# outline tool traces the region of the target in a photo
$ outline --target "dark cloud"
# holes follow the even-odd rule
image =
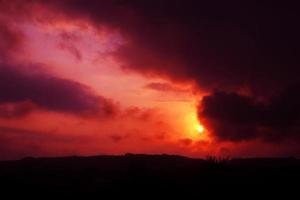
[[[112,0],[102,1],[92,0],[87,3],[85,0],[54,0],[52,1],[31,1],[33,5],[41,5],[72,20],[80,18],[91,21],[97,27],[105,26],[113,30],[118,30],[127,42],[116,52],[115,56],[122,61],[124,68],[144,73],[165,76],[178,80],[195,80],[202,88],[211,89],[216,87],[228,90],[233,90],[245,85],[260,94],[273,93],[298,80],[299,62],[300,29],[297,25],[300,18],[297,4],[286,2],[273,2],[239,1],[235,0],[223,1],[219,0],[207,1],[188,0],[184,1],[178,0],[145,1],[133,0]],[[34,9],[38,8],[17,0],[15,5],[9,1],[5,1],[3,7],[15,14],[14,10],[21,9]],[[74,56],[79,55],[72,49]]]
[[[115,109],[114,104],[109,100],[97,95],[93,94],[88,87],[77,82],[52,76],[50,74],[34,69],[38,67],[19,66],[17,67],[1,63],[0,64],[0,104],[14,103],[18,103],[26,101],[29,101],[41,108],[53,111],[75,114],[91,114],[112,115]],[[21,107],[13,112],[20,112]],[[1,112],[5,112],[5,110]],[[20,69],[27,69],[23,70]]]
[[[162,92],[170,92],[179,93],[188,92],[188,90],[186,90],[170,85],[172,84],[164,83],[157,82],[153,82],[148,84],[145,86],[145,88],[154,90]]]
[[[212,94],[204,97],[199,107],[199,116],[205,123],[215,137],[221,140],[230,141],[239,141],[255,139],[262,139],[271,142],[279,142],[288,139],[294,139],[300,141],[300,86],[299,84],[286,89],[279,95],[273,97],[265,102],[258,101],[254,97],[244,96],[234,93],[229,93],[222,91],[216,91]]]
[[[292,83],[298,79],[299,52],[298,50],[300,42],[299,37],[300,30],[297,25],[300,18],[296,5],[285,3],[266,3],[251,1],[200,1],[192,0],[182,1],[178,0],[146,1],[128,0],[94,1],[76,0],[72,1],[53,1],[44,3],[51,8],[62,11],[73,19],[77,17],[85,17],[97,25],[105,25],[110,28],[120,30],[121,33],[129,42],[118,51],[116,56],[123,61],[123,67],[145,73],[164,75],[178,80],[187,79],[192,79],[197,81],[202,88],[209,88],[220,87],[224,89],[230,89],[238,87],[242,84],[246,84],[250,87],[262,93],[266,93],[274,85],[279,88],[283,85]]]
[[[124,117],[131,118],[137,121],[144,121],[144,122],[155,119],[157,117],[156,114],[158,114],[157,111],[158,110],[146,108],[141,108],[134,106],[132,107],[128,107],[130,108],[125,109],[123,113],[121,113],[123,118]]]
[[[82,55],[78,48],[77,49],[74,45],[65,43],[61,42],[63,43],[59,43],[57,47],[62,50],[66,50],[68,52],[72,55],[75,56],[73,57],[79,61],[82,59]]]
[[[77,35],[70,33],[66,32],[62,32],[60,35],[60,37],[61,41],[58,43],[57,47],[62,50],[66,50],[68,52],[72,55],[74,56],[74,58],[81,62],[82,58],[82,54],[78,48],[76,47],[75,43],[80,39]]]

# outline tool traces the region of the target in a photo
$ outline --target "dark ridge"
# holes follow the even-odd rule
[[[0,185],[3,191],[15,190],[28,192],[67,193],[98,193],[110,191],[132,191],[133,188],[139,191],[150,189],[154,192],[160,190],[177,190],[175,189],[197,191],[200,189],[225,188],[240,187],[245,188],[254,187],[265,188],[292,187],[297,185],[294,181],[300,180],[300,160],[295,158],[260,158],[238,159],[218,158],[212,157],[205,159],[197,159],[173,155],[162,155],[127,154],[123,155],[115,156],[106,155],[85,157],[73,156],[68,157],[38,158],[29,157],[13,161],[0,161]]]

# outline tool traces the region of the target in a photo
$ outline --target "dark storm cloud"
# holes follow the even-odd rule
[[[121,34],[128,42],[119,49],[115,56],[122,61],[124,68],[131,69],[135,71],[166,76],[178,80],[192,79],[199,83],[200,87],[208,89],[217,88],[234,90],[242,85],[246,85],[257,93],[267,94],[275,92],[269,87],[280,89],[298,80],[300,33],[298,22],[300,18],[297,4],[288,2],[279,2],[235,1],[231,0],[227,1],[167,0],[152,1],[126,0],[87,1],[83,0],[54,0],[52,1],[30,1],[35,5],[41,5],[55,12],[61,12],[71,20],[79,18],[89,20],[97,26],[105,26],[114,30],[119,30]],[[5,1],[2,7],[11,12],[22,9],[30,9],[30,3],[25,3],[21,1]]]
[[[64,112],[74,114],[93,114],[98,113],[106,115],[111,115],[114,111],[114,104],[108,100],[100,96],[93,94],[89,89],[89,88],[77,82],[56,77],[36,69],[37,67],[20,66],[16,67],[4,63],[0,63],[0,104],[17,103],[28,101],[44,109],[52,111]],[[21,108],[20,106],[14,110],[18,113]],[[5,106],[2,110],[5,116]],[[21,69],[26,67],[27,71],[21,70]]]
[[[212,95],[204,97],[199,107],[199,117],[204,120],[207,126],[211,129],[214,136],[221,140],[232,141],[238,141],[249,140],[259,138],[271,142],[278,142],[285,139],[295,139],[300,141],[300,84],[285,89],[280,95],[277,95],[265,102],[260,102],[254,99],[253,97],[243,96],[236,93],[229,93],[222,91],[215,91]]]
[[[221,87],[225,89],[237,88],[241,84],[247,84],[251,88],[263,93],[273,86],[280,87],[284,84],[289,84],[298,79],[299,53],[298,49],[300,41],[299,36],[300,30],[297,25],[300,18],[297,6],[292,4],[271,2],[267,3],[251,1],[201,1],[191,0],[183,1],[175,0],[146,1],[128,0],[94,1],[75,0],[71,1],[53,1],[44,3],[52,8],[63,10],[65,14],[74,17],[86,17],[97,25],[105,25],[111,28],[120,30],[122,35],[130,41],[120,49],[116,56],[123,61],[124,67],[145,73],[165,75],[175,79],[194,79],[204,88]]]

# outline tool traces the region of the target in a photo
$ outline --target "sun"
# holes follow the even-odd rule
[[[199,134],[202,134],[204,131],[204,127],[201,125],[197,125],[197,130]]]
[[[186,137],[187,137],[195,141],[204,141],[208,140],[208,135],[209,133],[207,128],[203,125],[198,117],[196,108],[194,107],[192,107],[192,108],[186,115],[184,119],[185,124],[183,124],[184,129],[183,133],[185,138]]]

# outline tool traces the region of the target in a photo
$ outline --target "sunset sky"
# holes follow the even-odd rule
[[[208,155],[239,157],[274,156],[300,156],[300,108],[299,47],[300,43],[299,12],[297,5],[285,3],[255,3],[251,1],[137,0],[29,0],[0,0],[0,159],[17,159],[28,156],[54,156],[141,153],[152,154],[176,154],[193,157],[204,157]]]

